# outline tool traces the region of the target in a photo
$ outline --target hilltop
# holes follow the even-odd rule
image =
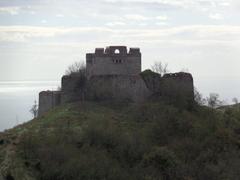
[[[162,102],[148,102],[143,103],[83,102],[79,102],[62,105],[48,112],[41,117],[7,131],[0,135],[0,179],[13,180],[43,180],[94,179],[124,179],[135,180],[182,179],[188,180],[203,179],[225,179],[234,180],[239,178],[240,174],[239,168],[240,162],[240,111],[236,109],[229,109],[225,112],[195,105],[192,109],[183,109],[173,105]]]

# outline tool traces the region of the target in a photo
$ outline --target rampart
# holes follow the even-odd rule
[[[66,75],[62,77],[62,96],[61,101],[63,104],[66,103],[78,101],[83,100],[84,96],[86,83],[84,77],[78,74],[72,74],[70,75]]]
[[[87,99],[90,100],[95,100],[99,101],[106,100],[124,101],[135,102],[142,102],[146,100],[151,94],[151,92],[147,87],[144,81],[141,77],[140,75],[103,75],[101,76],[93,76],[89,81],[87,89]]]
[[[43,91],[39,93],[39,104],[38,115],[40,116],[44,114],[46,112],[61,104],[61,91]]]

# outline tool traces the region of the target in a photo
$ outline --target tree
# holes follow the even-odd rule
[[[85,76],[86,70],[86,66],[84,62],[76,62],[74,63],[68,67],[65,73],[66,75],[77,74],[77,73],[84,74]]]
[[[223,102],[219,100],[219,95],[216,93],[210,93],[209,97],[207,97],[207,102],[209,107],[214,108],[215,108],[219,107],[222,103]]]
[[[202,97],[202,93],[201,95],[198,90],[195,88],[194,89],[194,99],[197,104],[201,106],[205,104],[206,104],[206,99]]]
[[[84,62],[76,62],[74,63],[68,67],[66,71],[66,75],[73,75],[73,74],[78,76],[78,81],[76,82],[74,91],[77,91],[80,95],[82,101],[84,101],[85,97],[86,86],[87,80],[86,70],[86,66]]]
[[[232,101],[234,104],[238,104],[239,102],[237,98],[236,97],[232,99]]]
[[[151,70],[162,75],[162,76],[170,71],[168,69],[168,64],[167,63],[163,63],[159,61],[157,62],[156,62],[151,66]]]
[[[38,114],[38,108],[37,101],[35,100],[33,105],[31,109],[30,108],[30,112],[33,116],[33,118],[36,118]]]

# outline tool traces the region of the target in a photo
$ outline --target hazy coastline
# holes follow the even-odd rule
[[[38,93],[43,90],[52,90],[56,89],[60,86],[60,82],[58,81],[0,81],[0,131],[4,131],[6,129],[11,128],[19,124],[30,120],[32,117],[29,111],[35,100],[39,101],[38,100]]]

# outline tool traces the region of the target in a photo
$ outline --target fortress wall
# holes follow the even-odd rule
[[[80,101],[82,99],[82,95],[85,90],[83,79],[77,74],[73,74],[71,75],[67,75],[62,77],[62,93],[61,102],[62,104],[70,102]]]
[[[193,101],[194,99],[194,87],[193,78],[191,74],[189,73],[185,73],[181,72],[179,73],[165,74],[162,78],[162,85],[163,83],[161,90],[162,95],[168,97],[172,97],[185,99],[187,101]]]
[[[144,71],[140,74],[146,84],[147,88],[152,92],[154,93],[152,94],[159,94],[159,93],[161,90],[163,83],[162,84],[162,79],[161,75],[150,70],[146,70]]]
[[[132,75],[140,74],[141,72],[141,55],[137,56],[134,56],[128,55],[125,65],[124,69],[125,67],[127,70],[127,74],[134,74]]]
[[[141,71],[141,57],[129,56],[117,56],[113,57],[103,56],[95,57],[93,57],[92,61],[92,65],[88,65],[87,68],[88,73],[91,75],[135,75],[140,73]]]
[[[128,101],[137,103],[145,101],[151,97],[157,100],[166,100],[173,103],[179,103],[180,107],[188,106],[188,104],[193,102],[194,98],[194,88],[192,75],[188,73],[182,73],[166,74],[162,77],[158,74],[149,71],[145,71],[140,75],[105,75],[93,76],[89,79],[84,81],[79,75],[75,74],[67,76],[62,76],[62,91],[44,91],[39,94],[39,116],[43,115],[46,112],[58,105],[67,103],[72,102],[85,100],[96,101],[106,100],[123,101]]]
[[[90,100],[113,100],[122,101],[127,100],[133,102],[141,102],[145,100],[151,95],[151,91],[147,88],[145,83],[141,77],[140,75],[124,76],[126,75],[108,75],[104,76],[94,76],[89,80],[87,92],[87,98]]]
[[[47,112],[53,108],[61,104],[61,92],[59,91],[43,91],[39,93],[39,103],[38,116],[40,116]]]

